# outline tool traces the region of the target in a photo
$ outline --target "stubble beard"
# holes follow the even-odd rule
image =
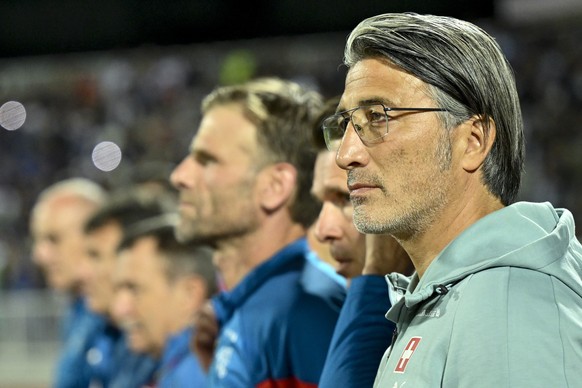
[[[354,222],[358,230],[363,233],[370,234],[389,234],[403,240],[411,239],[427,230],[433,223],[437,216],[445,206],[446,201],[446,197],[440,189],[424,196],[429,202],[415,201],[409,204],[398,204],[393,201],[386,201],[387,204],[383,206],[368,206],[365,200],[358,205],[354,204]]]
[[[354,224],[361,233],[372,234],[389,234],[399,239],[405,240],[412,239],[428,230],[448,203],[448,192],[450,188],[451,157],[451,148],[450,139],[444,134],[435,151],[436,168],[430,175],[433,179],[427,180],[427,184],[418,186],[416,188],[410,187],[402,193],[403,201],[388,194],[385,188],[381,190],[385,204],[375,203],[378,199],[356,198],[352,199],[354,211]]]
[[[179,223],[175,230],[176,239],[182,243],[199,243],[215,247],[222,241],[239,237],[248,233],[255,228],[258,222],[255,208],[252,203],[252,182],[248,182],[231,191],[234,195],[227,193],[211,198],[209,204],[200,204],[196,206],[196,216],[188,217],[181,213]]]
[[[188,219],[183,216],[181,216],[179,223],[176,227],[175,232],[176,239],[181,243],[202,243],[200,244],[208,243],[201,233],[197,230],[196,225],[199,221],[192,219]]]

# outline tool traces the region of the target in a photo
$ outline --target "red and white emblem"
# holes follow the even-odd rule
[[[396,373],[404,373],[406,367],[409,361],[421,340],[422,337],[412,337],[409,341],[402,354],[398,362],[394,371]]]

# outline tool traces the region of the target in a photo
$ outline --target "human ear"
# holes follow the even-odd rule
[[[482,165],[485,159],[490,152],[496,136],[496,125],[493,119],[489,117],[479,116],[474,116],[460,125],[461,133],[461,139],[463,143],[464,150],[464,154],[462,158],[462,165],[463,169],[469,172],[474,172]]]
[[[294,166],[288,163],[277,163],[268,167],[261,172],[262,175],[259,182],[260,186],[259,190],[260,194],[260,204],[262,208],[269,212],[273,212],[286,204],[291,199],[294,194],[297,176],[297,171]]]

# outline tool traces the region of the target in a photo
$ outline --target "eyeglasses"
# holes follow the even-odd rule
[[[326,145],[329,151],[336,151],[339,147],[349,124],[351,122],[355,131],[363,143],[367,145],[377,143],[388,134],[388,124],[389,120],[388,111],[405,111],[428,112],[446,111],[446,109],[438,108],[397,108],[385,107],[382,103],[373,104],[360,106],[341,112],[335,114],[325,119],[322,124],[322,128]]]

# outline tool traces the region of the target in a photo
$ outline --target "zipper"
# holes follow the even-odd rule
[[[390,347],[386,358],[386,364],[392,352],[394,345],[396,338],[397,340],[398,332],[396,326],[393,331],[392,336]]]

